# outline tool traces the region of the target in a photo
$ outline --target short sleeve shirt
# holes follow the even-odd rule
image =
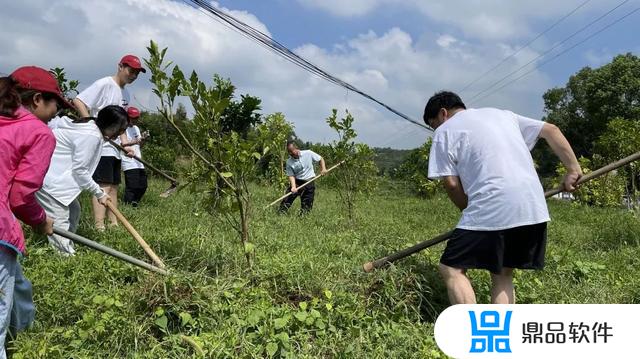
[[[123,155],[122,158],[122,167],[123,171],[126,171],[134,169],[143,169],[144,165],[136,159]],[[132,142],[141,137],[141,133],[139,128],[136,125],[127,127],[125,134],[127,138],[127,142]],[[141,152],[140,145],[136,144],[129,147],[133,149],[136,157],[141,158]]]
[[[296,179],[303,180],[307,180],[312,179],[315,175],[314,169],[313,162],[319,162],[322,158],[321,156],[314,152],[310,150],[301,150],[300,154],[298,159],[291,157],[286,161],[286,175],[295,177]]]
[[[81,100],[86,105],[89,110],[90,116],[96,117],[99,111],[103,108],[110,105],[118,105],[125,108],[129,105],[130,98],[127,90],[119,86],[111,76],[107,76],[96,81],[87,88],[78,94],[77,98]],[[119,150],[112,146],[109,142],[105,142],[103,148],[101,156],[110,156],[120,158]]]
[[[550,221],[542,186],[536,173],[530,151],[534,147],[544,122],[521,116],[509,111],[490,108],[461,110],[435,130],[429,159],[428,178],[437,179],[447,176],[458,176],[468,199],[468,206],[463,212],[457,228],[484,231],[505,229]]]

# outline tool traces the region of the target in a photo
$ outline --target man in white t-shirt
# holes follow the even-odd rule
[[[299,195],[301,198],[301,209],[300,214],[304,214],[308,212],[312,209],[315,195],[315,184],[312,182],[306,185],[300,190],[298,188],[315,177],[313,162],[320,162],[321,172],[324,175],[327,171],[324,159],[316,153],[310,150],[299,150],[295,142],[291,141],[287,143],[287,150],[290,156],[286,163],[285,173],[288,177],[290,185],[286,191],[294,193],[282,200],[279,210],[282,214],[288,210]]]
[[[122,157],[122,168],[125,178],[125,184],[124,203],[137,207],[148,186],[147,177],[143,163],[128,155]],[[130,106],[127,110],[129,121],[128,126],[125,132],[126,139],[122,143],[122,147],[133,149],[133,155],[138,158],[142,158],[141,151],[141,145],[144,139],[137,124],[140,116],[140,112],[136,107]]]
[[[425,108],[424,121],[435,130],[429,160],[428,176],[433,179],[441,179],[450,199],[462,212],[462,216],[440,260],[440,272],[447,287],[449,298],[452,304],[476,303],[475,294],[470,281],[466,274],[467,269],[483,269],[491,271],[492,285],[492,303],[515,303],[515,295],[512,277],[514,268],[525,269],[543,269],[546,244],[546,223],[550,220],[542,187],[536,172],[530,152],[538,138],[544,138],[568,170],[563,182],[565,190],[573,191],[582,172],[571,146],[558,128],[552,124],[524,117],[509,111],[491,108],[467,109],[459,96],[454,93],[444,91],[431,96]]]
[[[99,79],[79,94],[73,101],[81,117],[95,117],[99,110],[109,105],[118,105],[124,108],[128,107],[130,98],[125,86],[134,82],[137,78],[140,72],[147,72],[142,66],[139,58],[133,55],[125,55],[119,62],[116,74]],[[109,197],[113,205],[117,208],[117,196],[118,186],[121,181],[120,171],[121,167],[121,157],[118,149],[117,149],[107,141],[103,146],[100,161],[94,175],[94,179]],[[111,225],[119,224],[115,215],[96,200],[93,200],[94,221],[97,230],[105,230],[104,220],[107,213]],[[125,140],[124,134],[114,141],[120,143]],[[129,155],[134,154],[130,150]]]

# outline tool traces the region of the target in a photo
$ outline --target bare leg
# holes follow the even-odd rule
[[[492,299],[492,303],[497,304],[515,304],[515,293],[513,283],[513,268],[504,268],[500,274],[495,274],[491,273],[492,284],[491,295]]]
[[[106,211],[107,211],[106,207],[99,203],[96,197],[94,195],[92,198],[92,206],[94,218],[94,222],[96,229],[101,230],[105,230],[105,221]],[[104,192],[108,194],[109,189],[107,184],[98,183]]]
[[[108,185],[109,191],[108,193],[111,201],[111,202],[116,209],[118,208],[118,185],[110,184]],[[112,211],[108,210],[107,209],[107,214],[109,219],[110,225],[111,226],[116,226],[118,225],[118,221],[116,216]]]
[[[447,288],[449,299],[452,305],[457,304],[476,304],[476,299],[474,291],[470,281],[466,274],[466,270],[464,269],[454,268],[440,263],[439,270]]]

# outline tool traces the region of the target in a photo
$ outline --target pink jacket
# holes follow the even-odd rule
[[[36,225],[42,223],[46,217],[45,212],[36,200],[34,194],[42,185],[44,177],[48,169],[51,157],[56,145],[55,137],[47,125],[22,106],[16,112],[14,118],[0,116],[0,238],[1,244],[8,246],[21,253],[25,253],[25,242],[23,233],[18,219],[29,225]]]

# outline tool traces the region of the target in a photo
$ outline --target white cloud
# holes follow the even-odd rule
[[[563,1],[551,0],[523,1],[488,0],[442,0],[436,1],[414,0],[375,0],[367,1],[309,0],[297,0],[307,6],[323,10],[335,16],[351,17],[368,15],[378,9],[403,7],[411,11],[420,11],[435,23],[450,25],[461,30],[470,38],[489,40],[497,40],[516,39],[533,35],[531,25],[539,21],[555,21],[580,5],[585,0],[567,0]],[[594,10],[612,7],[618,2],[613,0],[606,0],[587,4],[579,10],[573,16],[579,19]]]
[[[319,8],[324,10],[337,16],[346,17],[362,16],[370,12],[386,1],[384,0],[350,0],[346,1],[342,0],[297,0],[302,4],[310,7]]]
[[[456,38],[450,35],[444,34],[446,35],[441,35],[436,41],[437,44],[441,47],[446,48],[458,41],[457,40]]]
[[[335,137],[325,121],[332,108],[347,109],[355,116],[360,140],[376,146],[415,147],[424,141],[428,133],[358,95],[331,84],[306,72],[183,3],[164,0],[116,0],[107,2],[98,0],[58,0],[52,6],[47,0],[33,0],[26,3],[9,2],[0,14],[0,21],[3,25],[3,35],[0,39],[0,72],[9,72],[21,65],[32,64],[47,68],[57,66],[64,67],[71,78],[80,79],[82,89],[98,78],[112,74],[122,54],[131,53],[147,57],[146,47],[151,39],[168,48],[167,58],[179,64],[185,73],[195,69],[202,78],[210,78],[215,72],[232,79],[239,93],[249,93],[262,98],[264,113],[282,112],[295,124],[298,135],[304,139],[326,142]],[[381,34],[371,31],[325,49],[310,43],[293,50],[312,62],[419,121],[427,98],[441,88],[459,89],[490,64],[497,63],[510,48],[497,44],[473,44],[441,36],[426,36],[416,40],[398,27]],[[480,104],[503,106],[530,116],[541,115],[540,93],[550,85],[548,79],[536,71],[530,77]],[[153,107],[156,102],[148,79],[150,74],[143,74],[129,89],[143,107]],[[270,30],[253,15],[244,11],[230,11],[233,15],[266,33]],[[516,68],[536,53],[524,52],[504,65],[506,71]],[[487,85],[487,79],[477,84],[476,89]]]

